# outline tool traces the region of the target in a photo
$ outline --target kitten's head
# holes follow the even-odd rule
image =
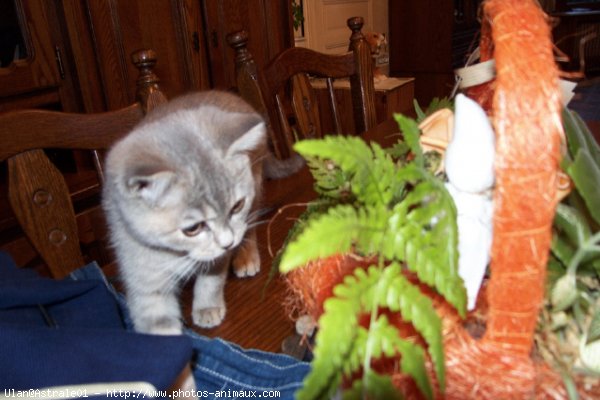
[[[174,107],[142,124],[112,149],[107,158],[107,192],[109,214],[118,215],[124,229],[137,240],[147,245],[188,256],[199,261],[211,261],[240,244],[250,221],[252,206],[260,183],[255,164],[265,145],[265,124],[258,114],[251,112],[235,112],[210,104],[200,103],[191,108]]]

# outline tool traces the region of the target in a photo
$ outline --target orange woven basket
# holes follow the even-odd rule
[[[491,115],[496,136],[496,143],[493,239],[489,282],[485,290],[486,298],[479,302],[486,327],[483,337],[477,340],[467,333],[457,318],[446,318],[444,331],[447,371],[446,399],[568,399],[562,378],[547,365],[532,356],[535,329],[544,299],[546,268],[551,241],[551,230],[556,204],[557,175],[559,168],[562,127],[558,69],[554,60],[550,28],[545,15],[535,0],[486,0],[483,5],[481,48],[482,61],[495,58],[497,77],[488,90],[493,90]],[[578,389],[581,398],[600,398],[600,386],[592,387],[581,384]]]
[[[456,399],[567,399],[568,395],[561,376],[533,354],[535,329],[544,299],[546,269],[551,241],[551,230],[557,202],[556,191],[560,157],[560,143],[563,136],[558,69],[554,61],[550,27],[546,16],[536,0],[486,0],[483,4],[483,13],[480,48],[483,61],[494,57],[496,64],[497,78],[487,89],[494,93],[479,93],[481,102],[492,100],[491,115],[496,136],[496,142],[493,241],[491,255],[490,279],[481,293],[476,311],[470,314],[470,320],[477,319],[485,325],[485,332],[481,338],[474,338],[454,309],[438,296],[429,291],[444,322],[444,344],[446,363],[446,389],[444,395],[437,393],[437,398]],[[300,278],[290,274],[290,287],[304,303],[304,308],[319,313],[323,293],[331,292],[331,287],[321,286],[338,282],[356,266],[357,262],[345,263],[342,258],[330,264],[339,265],[326,275],[317,272],[319,262],[308,266],[309,271]],[[422,398],[407,376],[398,373],[392,376],[395,385],[410,398]],[[577,389],[581,399],[600,399],[600,385],[578,384]]]

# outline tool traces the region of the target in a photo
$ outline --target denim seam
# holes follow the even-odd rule
[[[253,386],[243,382],[238,381],[227,376],[219,373],[209,368],[205,367],[200,364],[196,364],[194,369],[202,371],[210,375],[216,376],[224,381],[234,384],[238,386],[248,388],[248,389],[265,391],[274,390],[285,390],[294,388],[298,388],[302,386],[302,382],[289,383],[281,386],[269,387],[263,387]]]
[[[245,352],[241,351],[237,348],[229,343],[220,338],[216,338],[216,340],[222,343],[230,349],[244,358],[251,361],[256,362],[267,365],[275,369],[283,371],[292,368],[298,368],[299,364],[290,365],[283,367],[272,363],[268,361],[262,360],[259,361],[252,357],[248,356]],[[270,353],[269,355],[287,359],[289,356],[274,353]],[[297,362],[300,363],[302,362]]]

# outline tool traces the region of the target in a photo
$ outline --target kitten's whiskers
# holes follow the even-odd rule
[[[247,224],[247,229],[251,229],[264,224],[270,222],[270,219],[265,220],[255,221]]]
[[[175,264],[172,264],[169,269],[169,274],[167,277],[165,284],[161,289],[165,293],[173,291],[179,285],[181,285],[188,279],[192,276],[192,273],[196,267],[199,261],[197,261],[186,255],[187,256],[180,257]]]

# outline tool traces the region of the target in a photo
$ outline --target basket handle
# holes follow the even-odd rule
[[[559,143],[562,132],[558,70],[552,55],[551,31],[545,15],[535,0],[487,0],[483,6],[484,13],[481,43],[482,60],[494,57],[496,64],[497,75],[493,102],[492,117],[496,135],[496,187],[494,195],[494,237],[491,254],[491,275],[488,291],[489,314],[486,333],[483,340],[523,354],[529,354],[532,347],[535,327],[544,296],[546,270],[551,238],[551,228],[556,206],[556,183],[560,157]]]

